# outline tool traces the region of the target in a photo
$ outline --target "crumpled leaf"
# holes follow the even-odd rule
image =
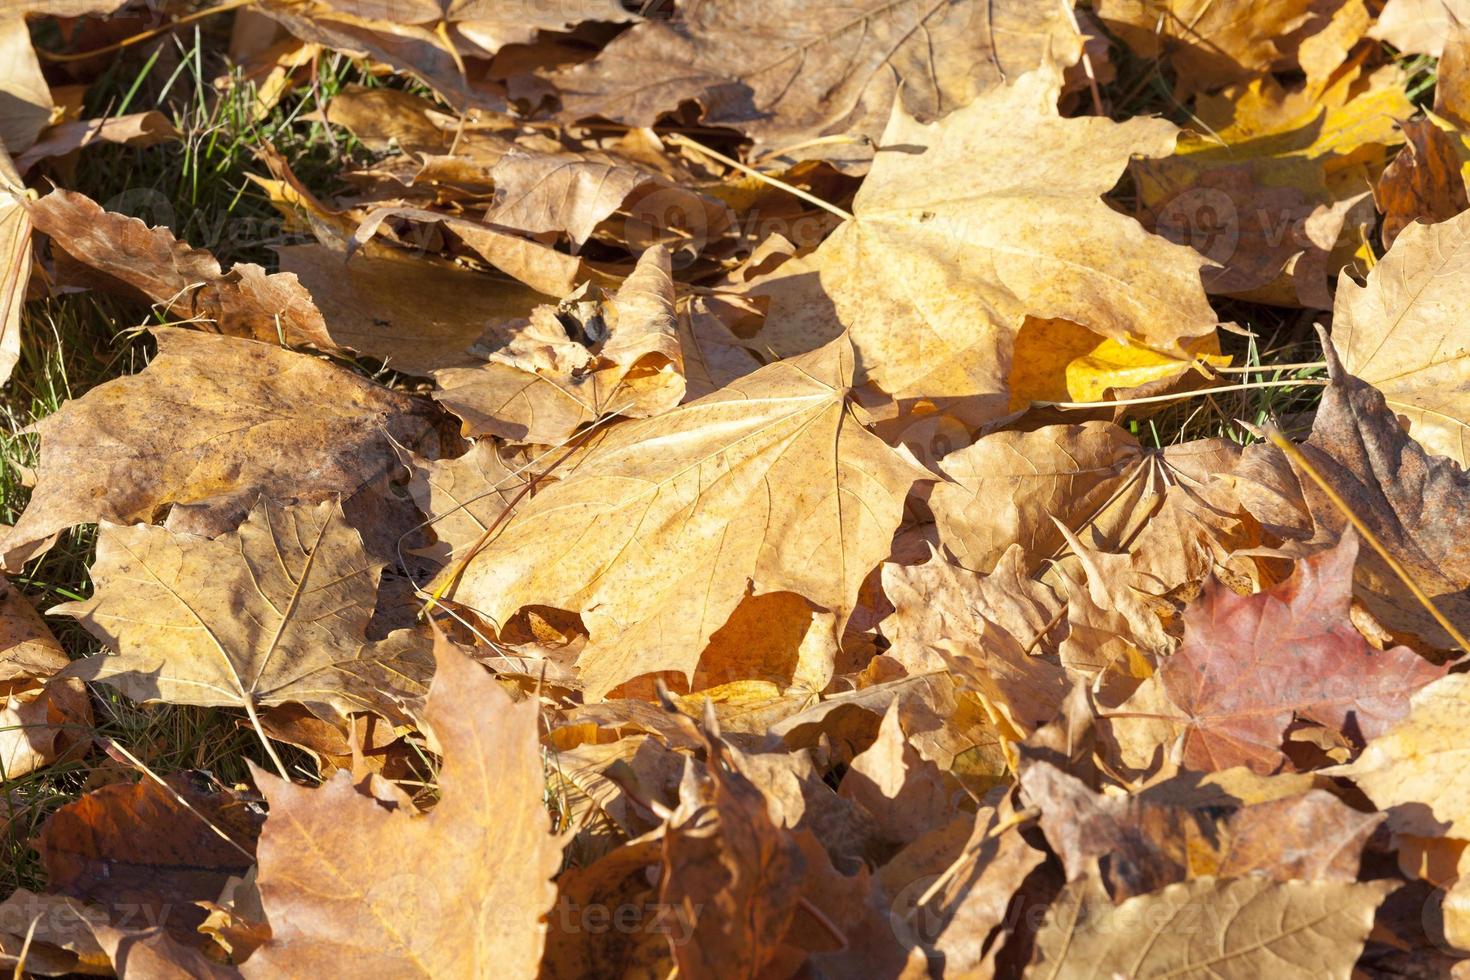
[[[88,693],[79,680],[54,676],[67,667],[71,660],[33,606],[9,581],[0,581],[0,778],[14,780],[53,762],[87,740],[86,732],[94,722]]]
[[[862,579],[886,556],[907,490],[925,471],[863,429],[846,399],[853,361],[850,345],[841,340],[808,355],[770,364],[713,395],[653,419],[621,424],[590,452],[575,473],[539,492],[469,564],[444,594],[500,624],[524,604],[548,605],[582,613],[592,639],[578,661],[592,698],[642,673],[669,670],[692,674],[698,654],[752,586],[755,592],[792,591],[837,614],[838,631],[852,612]],[[543,560],[548,552],[561,555],[555,564]]]
[[[28,207],[32,223],[75,264],[85,268],[76,275],[85,282],[94,273],[102,278],[89,280],[102,286],[137,291],[173,316],[219,333],[271,343],[300,344],[333,349],[321,315],[296,277],[289,273],[267,274],[258,264],[238,263],[226,274],[211,253],[180,241],[165,227],[151,227],[136,218],[107,211],[82,194],[58,189]]]
[[[1377,652],[1362,638],[1349,619],[1352,573],[1359,546],[1350,531],[1335,548],[1299,562],[1288,581],[1256,595],[1239,596],[1211,580],[1200,599],[1186,608],[1184,643],[1108,722],[1129,766],[1143,769],[1156,746],[1181,737],[1184,766],[1205,772],[1243,765],[1263,774],[1286,765],[1281,740],[1294,716],[1364,740],[1377,737],[1408,712],[1410,695],[1444,674],[1445,668],[1436,666],[1404,646]]]
[[[545,784],[535,701],[513,702],[484,670],[441,638],[435,649],[437,671],[425,715],[444,756],[438,779],[441,801],[426,815],[387,808],[355,789],[347,773],[339,773],[319,788],[300,787],[257,770],[254,777],[271,805],[260,839],[258,884],[273,935],[243,966],[247,978],[336,972],[361,968],[381,976],[535,975],[547,933],[542,916],[551,910],[557,894],[551,880],[561,862],[563,839],[554,835],[542,799]],[[387,931],[383,923],[402,923]]]
[[[1408,142],[1380,177],[1373,191],[1376,206],[1383,215],[1382,236],[1386,247],[1391,248],[1400,233],[1415,220],[1428,225],[1446,221],[1470,208],[1457,138],[1431,119],[1417,119],[1404,121],[1401,125]],[[1383,274],[1376,266],[1372,272]]]
[[[1470,463],[1470,329],[1461,310],[1470,299],[1470,211],[1436,225],[1409,225],[1361,286],[1344,277],[1339,283],[1331,340],[1345,371],[1380,390],[1392,412],[1409,420],[1409,434],[1429,452],[1450,457],[1463,466]]]
[[[1394,122],[1414,114],[1398,69],[1390,66],[1368,75],[1350,71],[1323,91],[1285,88],[1271,76],[1199,101],[1199,132],[1186,131],[1172,157],[1135,160],[1130,168],[1138,184],[1144,225],[1173,241],[1192,246],[1217,265],[1203,273],[1207,290],[1275,304],[1330,308],[1329,277],[1350,257],[1337,248],[1339,237],[1372,214],[1366,193],[1389,160],[1389,148],[1404,139]]]
[[[559,445],[583,425],[609,413],[643,419],[666,412],[684,400],[685,384],[668,251],[655,245],[643,254],[635,270],[611,297],[587,301],[577,292],[557,306],[537,306],[529,318],[490,328],[470,350],[485,362],[472,367],[451,367],[433,373],[441,389],[434,397],[463,420],[465,435],[494,435],[518,442]]]
[[[496,162],[490,173],[496,196],[486,213],[487,222],[530,233],[565,232],[574,246],[580,248],[592,235],[597,226],[621,209],[630,212],[634,221],[643,214],[652,219],[678,218],[678,224],[686,224],[696,240],[695,251],[730,228],[731,215],[722,203],[666,180],[658,173],[605,153],[533,153],[511,150]]]
[[[1037,952],[1025,975],[1029,978],[1051,977],[1172,976],[1265,976],[1306,980],[1328,977],[1347,980],[1373,926],[1374,912],[1396,885],[1392,882],[1276,882],[1257,877],[1218,879],[1206,877],[1175,885],[1110,906],[1105,897],[1087,896],[1088,882],[1071,885],[1052,907],[1037,936]]]
[[[30,504],[0,544],[6,568],[13,569],[45,548],[52,535],[75,524],[104,521],[119,523],[155,520],[166,505],[191,505],[195,526],[217,533],[234,527],[259,495],[313,503],[334,495],[349,495],[399,467],[396,445],[414,446],[429,430],[432,410],[426,403],[372,383],[336,365],[269,345],[177,329],[155,328],[159,351],[144,372],[100,385],[34,425],[42,443],[37,482]]]
[[[1039,821],[1048,842],[1063,864],[1069,881],[1079,881],[1097,870],[1113,901],[1120,901],[1173,884],[1206,876],[1242,877],[1256,873],[1276,881],[1309,880],[1357,881],[1363,848],[1384,815],[1356,811],[1322,789],[1256,803],[1209,796],[1193,789],[1193,775],[1174,777],[1183,794],[1194,792],[1196,799],[1171,800],[1171,780],[1155,784],[1137,795],[1112,796],[1095,793],[1080,780],[1044,761],[1027,766],[1019,779],[1027,802],[1041,810]]]
[[[1080,39],[1069,11],[1060,4],[964,1],[934,5],[912,0],[843,0],[835,6],[796,11],[774,0],[697,0],[681,4],[674,20],[651,19],[614,40],[592,61],[553,75],[568,117],[601,116],[643,127],[690,98],[702,105],[705,124],[733,126],[755,139],[758,148],[777,149],[834,134],[878,139],[894,105],[924,120],[937,118],[973,101],[978,95],[1053,58],[1069,64],[1080,54]],[[865,160],[872,156],[871,145],[830,144],[792,148],[829,157]]]
[[[678,806],[669,817],[663,839],[663,869],[658,898],[681,922],[686,941],[671,946],[680,975],[728,978],[756,976],[773,958],[795,914],[806,863],[791,834],[772,822],[762,792],[737,770],[721,765],[718,737],[707,734],[710,764],[699,768],[692,760],[686,762]]]
[[[1026,734],[1055,716],[1068,690],[1066,673],[1055,658],[1032,654],[1035,646],[1046,634],[1049,620],[1027,624],[1025,635],[1015,635],[999,622],[1009,611],[991,606],[983,577],[949,564],[936,554],[924,566],[883,565],[883,587],[896,609],[883,628],[893,644],[888,653],[914,671],[948,669],[1016,733]],[[1034,600],[1040,609],[1058,602],[1041,583],[1025,582],[1019,586],[1042,592]]]
[[[53,611],[74,617],[118,653],[84,659],[70,668],[72,676],[109,683],[136,700],[164,700],[177,703],[254,707],[295,702],[329,718],[367,710],[400,720],[408,701],[421,697],[430,667],[424,642],[406,630],[374,643],[365,639],[384,562],[371,560],[335,501],[288,507],[263,498],[238,530],[211,540],[158,527],[102,524],[92,578],[96,588],[92,598],[59,606]]]
[[[1120,124],[1101,118],[1062,119],[1055,107],[1061,81],[1054,69],[1027,74],[936,123],[923,124],[896,109],[881,145],[911,147],[909,151],[880,154],[853,203],[854,218],[840,226],[811,257],[817,274],[795,274],[760,286],[772,299],[769,321],[819,311],[848,329],[858,354],[858,383],[868,398],[931,402],[973,425],[997,418],[1009,411],[1008,381],[1013,343],[1027,316],[1065,318],[1106,337],[1168,351],[1214,330],[1217,319],[1205,298],[1198,274],[1205,261],[1193,251],[1153,236],[1100,201],[1133,155],[1162,156],[1172,151],[1177,130],[1160,119],[1136,119]]]

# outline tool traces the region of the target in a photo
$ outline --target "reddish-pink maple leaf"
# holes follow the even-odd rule
[[[1407,713],[1411,694],[1447,672],[1403,646],[1377,651],[1356,631],[1349,618],[1353,570],[1358,550],[1358,539],[1349,530],[1337,546],[1299,562],[1288,580],[1265,592],[1241,597],[1212,579],[1199,600],[1184,610],[1185,640],[1160,669],[1117,713],[1121,723],[1161,708],[1177,710],[1153,717],[1168,724],[1146,726],[1155,734],[1183,733],[1183,764],[1191,770],[1212,771],[1243,764],[1262,774],[1280,770],[1287,761],[1281,750],[1282,738],[1295,715],[1360,740],[1376,737]]]

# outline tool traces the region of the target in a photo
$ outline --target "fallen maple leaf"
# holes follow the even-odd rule
[[[388,808],[355,788],[345,772],[316,788],[301,787],[257,770],[254,777],[271,805],[259,842],[259,887],[273,935],[243,966],[246,977],[270,977],[361,969],[383,976],[533,976],[540,961],[547,928],[542,918],[557,897],[551,879],[560,865],[563,840],[550,833],[551,821],[542,803],[545,780],[538,740],[538,711],[535,701],[513,702],[484,670],[442,638],[435,645],[437,671],[424,715],[444,756],[438,779],[441,801],[426,815]]]
[[[287,273],[267,274],[258,264],[238,263],[226,274],[212,254],[179,241],[166,227],[150,227],[137,218],[107,211],[84,195],[64,190],[57,190],[28,206],[31,221],[73,265],[69,277],[86,284],[140,293],[174,316],[219,333],[271,343],[305,344],[328,350],[333,347],[319,311],[294,275]]]
[[[1238,596],[1211,580],[1200,599],[1186,608],[1184,643],[1109,721],[1129,766],[1144,768],[1157,745],[1181,737],[1184,766],[1207,772],[1243,764],[1258,772],[1272,772],[1287,765],[1280,746],[1288,724],[1297,716],[1364,740],[1376,737],[1407,713],[1411,694],[1443,675],[1447,668],[1436,666],[1404,646],[1377,652],[1360,636],[1349,619],[1353,569],[1358,552],[1357,538],[1349,532],[1335,548],[1299,562],[1288,581],[1257,595]]]
[[[103,384],[34,425],[42,444],[32,502],[1,542],[5,567],[13,569],[43,549],[55,533],[78,523],[152,521],[166,505],[192,505],[192,525],[213,534],[235,526],[259,495],[315,502],[330,496],[349,495],[400,466],[396,445],[413,445],[429,430],[432,408],[423,402],[374,384],[349,371],[317,359],[261,343],[177,329],[156,328],[159,353],[142,373]]]
[[[848,329],[859,358],[858,384],[874,388],[868,397],[897,399],[901,407],[919,399],[949,408],[970,424],[990,421],[1008,412],[1007,382],[1014,339],[1026,317],[1065,318],[1109,338],[1168,351],[1214,330],[1217,320],[1205,297],[1198,274],[1206,261],[1191,250],[1152,235],[1102,202],[1132,155],[1161,156],[1171,153],[1178,130],[1161,120],[1134,119],[1122,125],[1103,118],[1062,119],[1055,106],[1062,80],[1054,68],[1028,73],[935,123],[924,124],[896,109],[882,138],[882,146],[906,149],[880,153],[853,203],[853,216],[826,239],[811,260],[817,274],[797,273],[760,287],[771,298],[770,320],[830,309],[827,316]]]
[[[259,706],[296,702],[330,719],[365,710],[404,720],[407,703],[420,697],[430,669],[425,642],[408,630],[374,643],[364,637],[375,603],[382,562],[370,559],[336,501],[288,507],[263,498],[239,529],[211,540],[158,527],[102,525],[92,577],[96,589],[91,599],[61,605],[53,611],[74,617],[118,652],[74,663],[71,675],[112,684],[136,700],[244,707],[254,717]]]
[[[847,398],[853,355],[845,340],[815,352],[767,366],[713,395],[658,417],[619,425],[590,453],[575,472],[532,498],[472,560],[444,594],[502,625],[521,606],[539,604],[581,612],[592,637],[578,664],[591,699],[643,673],[670,670],[692,675],[700,652],[747,592],[793,591],[836,613],[839,633],[852,609],[862,580],[887,554],[906,493],[926,472],[864,430]]]

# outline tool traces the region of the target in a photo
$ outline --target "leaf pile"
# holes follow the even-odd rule
[[[49,885],[0,901],[0,964],[36,974],[745,977],[1330,977],[1470,974],[1470,781],[1462,761],[1470,693],[1461,664],[1470,600],[1470,10],[1452,0],[1099,0],[1085,9],[1016,0],[498,4],[279,0],[233,5],[233,56],[281,100],[316,57],[340,51],[381,82],[336,91],[316,120],[367,149],[332,188],[308,186],[274,147],[262,145],[253,188],[310,238],[278,248],[279,269],[235,263],[57,184],[88,143],[152,144],[178,135],[155,112],[87,121],[57,84],[55,41],[168,33],[127,4],[34,2],[1,17],[0,373],[16,367],[26,298],[90,288],[153,307],[151,360],[41,419],[30,503],[0,543],[5,572],[17,577],[72,527],[98,526],[90,593],[45,611],[77,622],[107,650],[73,661],[14,584],[0,602],[1,765],[8,780],[96,752],[148,774],[85,787],[32,841]],[[234,711],[262,750],[250,784],[225,785],[205,772],[153,773],[122,745],[89,736],[100,694]],[[1321,393],[1314,409],[1163,441],[1170,405],[1292,385]],[[1229,316],[1262,307],[1320,324],[1320,363],[1270,365]],[[1142,64],[1189,125],[1130,110],[1127,91]]]

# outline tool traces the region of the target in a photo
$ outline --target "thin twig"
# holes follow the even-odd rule
[[[670,143],[686,146],[723,164],[780,189],[845,220],[854,220],[853,214],[802,189],[750,167],[681,134],[670,134],[667,138]]]
[[[154,781],[172,796],[177,802],[203,822],[213,832],[253,862],[256,856],[241,845],[204,815],[140,759],[119,743],[111,739],[100,739],[106,748],[120,755],[140,772]]]
[[[1064,409],[1088,409],[1104,407],[1115,407],[1166,402],[1197,397],[1203,397],[1222,392],[1298,386],[1320,386],[1328,384],[1324,379],[1283,379],[1270,381],[1252,382],[1143,397],[1085,402],[1059,402],[1035,401],[1030,404],[1035,407],[1048,407]]]
[[[60,54],[37,48],[36,53],[42,60],[58,63],[72,62],[84,60],[115,51],[140,43],[188,24],[211,16],[245,6],[254,0],[226,0],[221,4],[191,13],[100,48],[78,53]]]

